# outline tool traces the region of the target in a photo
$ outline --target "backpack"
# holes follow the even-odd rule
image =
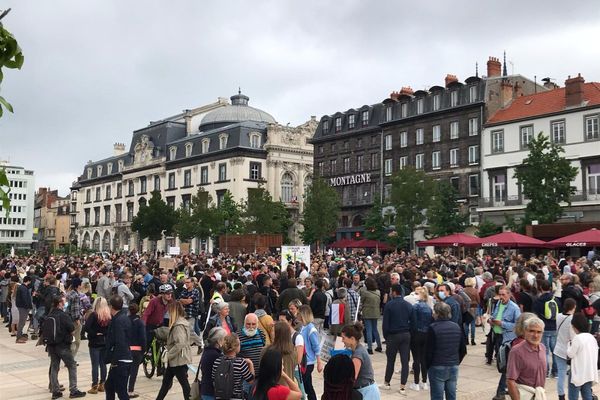
[[[111,291],[111,295],[118,295],[118,289],[121,285],[123,283],[118,282],[118,283],[112,286]]]
[[[60,330],[60,323],[58,317],[51,315],[46,316],[42,325],[41,332],[42,340],[45,345],[55,345],[64,342],[63,336]]]
[[[503,373],[507,372],[506,371],[508,358],[510,351],[512,347],[512,341],[504,343],[499,347],[497,354],[496,360],[497,368],[498,372]]]
[[[307,369],[307,359],[306,346],[306,342],[303,349],[303,353],[301,361],[299,365],[298,364],[301,375],[305,374]],[[296,339],[299,334],[298,332],[294,332],[292,339],[292,340],[294,347],[296,347],[295,343]]]
[[[547,320],[556,320],[556,317],[558,313],[558,305],[553,296],[551,299],[545,302],[544,303],[544,318]]]
[[[459,298],[463,301],[459,301],[459,303],[461,307],[461,311],[463,314],[469,310],[470,309],[471,299],[468,295],[468,294],[463,291],[465,290],[460,290],[462,291],[458,292]]]
[[[229,359],[222,355],[221,360],[215,371],[214,378],[214,394],[215,398],[227,399],[231,399],[233,395],[234,385],[234,364],[233,360]]]

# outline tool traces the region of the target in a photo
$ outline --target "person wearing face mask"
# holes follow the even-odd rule
[[[452,292],[449,284],[444,283],[438,285],[436,290],[437,298],[441,301],[449,305],[451,309],[451,321],[456,323],[460,326],[462,326],[462,316],[460,304],[452,296]]]
[[[236,332],[240,342],[240,349],[238,356],[242,358],[251,360],[255,370],[255,377],[259,376],[259,370],[261,354],[266,345],[266,339],[264,333],[258,329],[258,319],[257,315],[253,313],[246,314],[244,321],[244,326]],[[248,393],[251,385],[244,381],[243,387],[245,393]]]

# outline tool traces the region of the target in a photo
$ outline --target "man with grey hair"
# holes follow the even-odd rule
[[[466,346],[466,339],[461,327],[451,320],[451,309],[449,305],[443,302],[439,302],[434,305],[434,321],[429,328],[426,347],[428,350],[426,359],[431,394],[430,397],[433,400],[441,400],[445,397],[446,400],[456,400],[456,394],[459,366],[467,351]]]
[[[258,327],[258,319],[257,315],[253,313],[246,314],[244,321],[244,326],[237,332],[240,342],[240,351],[238,356],[250,359],[255,367],[255,376],[257,377],[259,373],[259,368],[261,355],[266,343],[266,339],[264,334]]]

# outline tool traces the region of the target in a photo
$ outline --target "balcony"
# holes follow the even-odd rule
[[[523,207],[527,205],[530,200],[522,196],[516,195],[514,196],[505,196],[501,199],[491,198],[479,198],[479,208],[502,207],[517,207],[521,206]],[[571,198],[571,203],[591,202],[600,204],[600,191],[596,190],[592,190],[588,191],[575,191]]]
[[[121,221],[119,222],[114,222],[112,225],[116,228],[121,228],[128,227],[132,224],[131,223],[130,221]]]

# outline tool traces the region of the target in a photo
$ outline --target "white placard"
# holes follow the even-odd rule
[[[180,255],[180,251],[181,251],[180,247],[169,247],[169,254],[172,255]]]
[[[293,263],[297,261],[304,262],[308,268],[310,265],[310,246],[281,246],[281,270],[284,271],[287,269],[288,264]]]
[[[123,251],[125,251],[125,252],[129,251],[129,246],[130,245],[127,244],[123,245]]]

